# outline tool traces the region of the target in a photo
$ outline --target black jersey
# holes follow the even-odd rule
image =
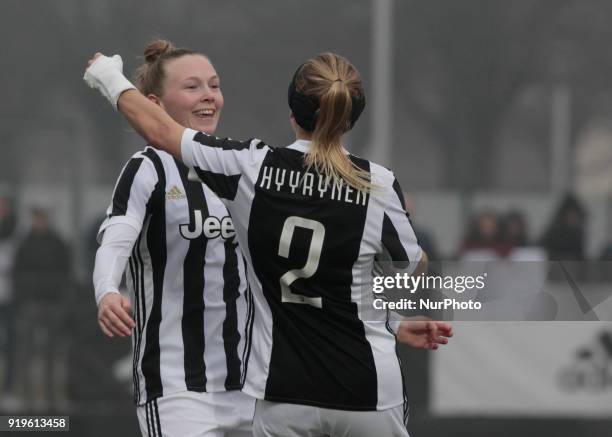
[[[376,256],[385,252],[394,260],[410,261],[413,269],[422,254],[403,206],[400,189],[391,171],[374,163],[349,155],[354,164],[370,174],[374,189],[369,193],[360,192],[343,183],[335,183],[323,175],[305,168],[303,156],[311,143],[300,140],[285,148],[272,148],[257,140],[243,142],[224,140],[187,129],[182,138],[182,158],[192,171],[225,202],[233,218],[237,236],[247,261],[248,275],[255,310],[249,361],[243,390],[251,395],[271,401],[302,404],[349,410],[380,410],[400,406],[404,400],[401,374],[395,350],[395,338],[384,322],[363,320],[361,307],[364,294],[372,294],[372,275]]]

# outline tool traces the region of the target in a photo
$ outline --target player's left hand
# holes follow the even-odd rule
[[[453,337],[453,328],[449,323],[437,321],[425,320],[405,320],[400,323],[396,336],[399,342],[417,348],[434,350],[438,349],[439,345],[444,345],[448,343],[448,338]]]

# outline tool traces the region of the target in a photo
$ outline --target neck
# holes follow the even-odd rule
[[[296,130],[295,128],[296,140],[308,140],[308,141],[312,140],[312,133],[308,132],[303,129],[299,127],[298,126]]]
[[[296,140],[306,140],[310,141],[312,140],[312,136],[310,135],[296,135]]]

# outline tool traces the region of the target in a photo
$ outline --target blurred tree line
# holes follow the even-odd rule
[[[497,167],[492,162],[495,148],[507,128],[520,130],[511,134],[520,138],[527,133],[540,153],[547,154],[549,146],[549,110],[551,87],[559,81],[566,82],[572,93],[572,125],[570,129],[573,139],[589,121],[609,114],[612,94],[612,53],[608,47],[612,34],[612,3],[604,0],[523,0],[516,2],[477,0],[450,1],[436,0],[424,2],[414,1],[398,2],[397,81],[397,86],[403,91],[398,96],[410,117],[430,135],[443,151],[444,186],[461,188],[467,191],[480,187],[491,187]]]
[[[86,60],[95,50],[124,53],[127,72],[137,66],[137,58],[148,39],[161,36],[208,53],[223,77],[227,105],[219,133],[235,136],[260,136],[273,144],[283,144],[290,136],[285,99],[285,85],[299,61],[321,50],[336,50],[357,63],[368,83],[369,75],[371,1],[367,0],[344,1],[336,0],[275,0],[218,2],[197,0],[135,2],[66,0],[3,0],[0,21],[5,33],[3,56],[8,65],[0,73],[5,86],[2,128],[5,156],[0,162],[2,180],[19,182],[21,170],[34,155],[23,156],[24,137],[42,118],[47,125],[67,119],[85,129],[91,143],[85,154],[95,163],[94,180],[112,183],[122,162],[142,145],[117,118],[80,80]],[[471,189],[495,186],[495,154],[506,137],[526,139],[544,157],[548,152],[550,86],[564,80],[572,90],[572,133],[574,137],[592,119],[606,117],[612,108],[612,52],[607,47],[612,38],[612,2],[605,0],[522,0],[514,3],[497,0],[397,0],[395,4],[394,41],[395,108],[402,120],[396,120],[397,140],[408,144],[407,151],[397,150],[397,159],[407,169],[418,167],[418,157],[410,156],[413,126],[441,156],[441,179],[433,187]],[[358,151],[365,151],[370,141],[367,122],[360,123],[351,138]],[[61,158],[45,151],[45,136],[29,140],[37,144],[51,166],[61,166]],[[125,149],[126,135],[132,135],[133,149]]]

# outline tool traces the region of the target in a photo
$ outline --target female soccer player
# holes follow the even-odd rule
[[[341,145],[342,135],[354,125],[366,103],[359,73],[346,59],[327,52],[308,61],[299,67],[289,87],[289,102],[296,141],[285,148],[271,148],[258,140],[245,141],[223,140],[182,126],[138,93],[122,74],[120,57],[96,59],[86,71],[85,80],[102,92],[149,142],[179,158],[224,201],[234,219],[236,233],[249,267],[249,282],[253,292],[255,311],[252,342],[243,391],[258,398],[254,426],[255,436],[373,436],[406,436],[404,400],[399,364],[395,351],[395,336],[389,325],[363,317],[364,301],[372,292],[372,273],[376,258],[386,252],[394,262],[409,263],[408,272],[422,272],[426,259],[418,245],[402,203],[403,195],[391,171],[347,153]],[[401,322],[399,336],[408,332],[409,344],[416,327],[434,331],[420,346],[433,347],[452,332],[447,324],[420,325],[427,322]]]
[[[246,281],[242,257],[235,241],[232,221],[224,205],[210,189],[201,183],[188,181],[186,166],[165,152],[147,147],[131,158],[125,166],[116,185],[107,218],[98,232],[102,242],[97,254],[94,276],[100,329],[108,336],[129,336],[133,330],[133,371],[134,393],[140,427],[144,436],[250,436],[255,399],[240,392],[247,311],[245,296]],[[151,42],[144,50],[145,61],[136,74],[138,89],[177,122],[197,130],[214,133],[224,104],[218,75],[207,57],[191,50],[176,48],[166,41]],[[135,298],[134,322],[129,313],[130,301],[118,293],[119,282],[128,263],[128,286]]]

